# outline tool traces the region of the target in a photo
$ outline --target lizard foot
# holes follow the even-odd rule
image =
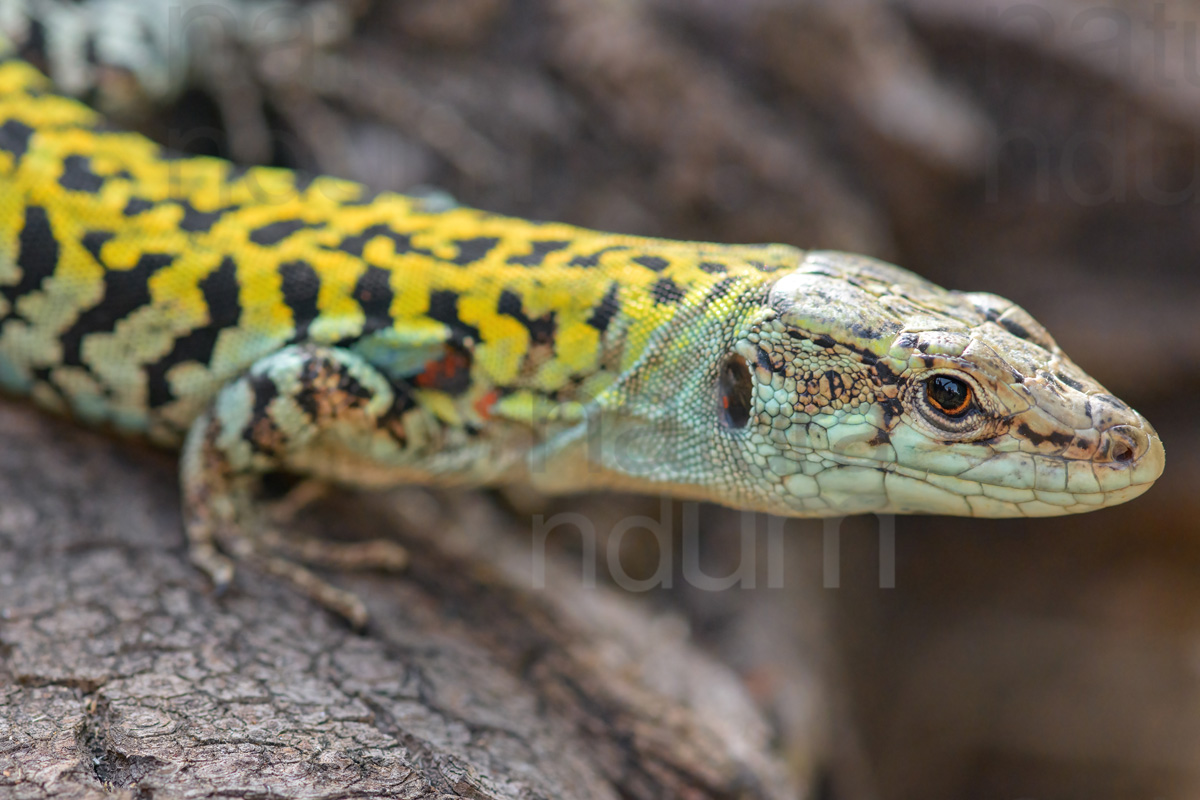
[[[257,498],[263,475],[280,470],[322,473],[321,466],[347,452],[326,450],[330,442],[353,441],[363,431],[390,440],[388,413],[396,409],[394,387],[383,376],[353,354],[334,348],[295,346],[266,357],[242,377],[224,388],[211,408],[194,422],[183,449],[181,468],[185,521],[192,561],[211,577],[218,592],[226,588],[233,576],[235,564],[244,562],[283,579],[301,593],[360,628],[366,623],[366,608],[360,599],[317,576],[304,565],[338,569],[400,571],[408,565],[408,553],[395,542],[380,540],[349,543],[281,535],[275,525],[288,520],[326,490],[321,482],[304,480],[273,504]]]

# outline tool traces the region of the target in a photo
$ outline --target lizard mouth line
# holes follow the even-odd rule
[[[1021,456],[1033,462],[1033,467],[1016,474],[1034,476],[1018,485],[1007,485],[962,477],[977,468],[968,469],[958,475],[942,474],[897,464],[841,454],[826,454],[836,464],[827,471],[861,471],[882,474],[882,488],[875,497],[877,507],[899,513],[926,508],[930,502],[937,502],[953,513],[978,517],[1019,517],[1052,516],[1090,511],[1127,502],[1148,490],[1162,471],[1163,448],[1155,436],[1149,450],[1136,465],[1094,465],[1100,470],[1113,476],[1123,476],[1124,480],[1102,487],[1096,479],[1096,490],[1071,489],[1063,483],[1051,486],[1037,485],[1037,474],[1051,472],[1049,464],[1068,465],[1071,460],[1053,456],[1022,454],[999,454],[994,458],[1003,459],[1006,455]],[[864,505],[862,497],[853,497],[846,502],[847,513],[852,513]],[[1092,466],[1092,462],[1078,461],[1077,464]],[[834,509],[839,505],[835,498],[831,504]],[[819,484],[823,480],[819,473],[815,478]]]

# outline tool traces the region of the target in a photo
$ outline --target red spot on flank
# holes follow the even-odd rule
[[[469,387],[471,360],[468,354],[456,347],[447,347],[442,358],[427,363],[424,370],[414,378],[415,382],[419,388],[440,390],[453,394],[461,394]]]
[[[484,420],[491,420],[491,410],[499,399],[499,393],[493,389],[480,397],[476,400],[473,407],[480,417]]]

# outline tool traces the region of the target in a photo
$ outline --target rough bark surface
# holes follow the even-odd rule
[[[679,619],[638,610],[605,589],[587,589],[550,565],[546,590],[533,590],[527,555],[511,541],[454,532],[456,527],[503,530],[489,500],[457,497],[451,514],[422,492],[387,498],[339,495],[315,509],[311,523],[349,535],[369,535],[417,524],[460,544],[454,554],[420,536],[406,537],[415,561],[407,576],[337,577],[368,600],[374,621],[362,636],[275,582],[243,570],[228,595],[217,599],[185,558],[171,457],[80,431],[27,410],[3,404],[0,414],[0,794],[15,797],[162,797],[779,798],[795,796],[767,751],[768,730],[734,675],[694,650]]]
[[[797,561],[784,593],[700,591],[684,583],[655,597],[687,617],[698,640],[733,667],[771,722],[794,775],[820,777],[825,796],[855,800],[1180,798],[1200,797],[1200,684],[1195,643],[1200,632],[1200,426],[1195,425],[1200,368],[1200,235],[1200,5],[1190,0],[992,0],[367,0],[331,4],[306,0],[296,7],[343,10],[343,25],[258,26],[269,35],[195,50],[195,87],[170,109],[137,102],[123,119],[174,145],[356,178],[387,190],[436,185],[475,208],[633,233],[722,241],[772,241],[855,250],[887,258],[949,287],[996,292],[1025,306],[1086,370],[1155,423],[1168,449],[1167,471],[1150,494],[1118,509],[1067,519],[979,521],[907,518],[896,519],[895,589],[881,589],[873,521],[846,521],[840,590],[822,591],[821,523],[789,523]],[[742,543],[734,516],[709,511],[704,520],[713,574],[728,574]],[[62,503],[54,470],[47,484],[20,466],[23,506],[0,506],[1,532],[28,518],[35,504]],[[408,589],[457,626],[451,582],[421,589],[413,573]],[[261,592],[286,604],[299,602],[269,583],[251,582],[217,608],[230,615]],[[169,572],[206,604],[173,533]],[[632,503],[570,504],[600,520],[649,511]],[[501,513],[464,526],[486,543],[513,521]],[[155,530],[176,531],[172,491],[163,488]],[[12,578],[61,588],[26,559]],[[89,522],[104,535],[79,548],[112,549],[116,529]],[[113,520],[147,513],[112,495]],[[113,81],[109,100],[129,97],[129,81],[101,71]],[[104,473],[115,484],[137,459],[118,455],[124,466]],[[834,666],[825,685],[813,677],[828,655]],[[40,525],[34,542],[65,542]],[[527,513],[555,513],[540,500],[525,507]],[[3,457],[21,463],[6,433]],[[144,625],[121,628],[136,643]]]

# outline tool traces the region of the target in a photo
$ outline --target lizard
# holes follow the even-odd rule
[[[229,584],[235,559],[258,559],[302,587],[325,586],[301,565],[275,558],[255,516],[255,482],[278,469],[353,486],[530,484],[548,493],[628,488],[787,516],[923,513],[983,517],[1034,517],[1091,511],[1127,501],[1145,492],[1164,470],[1164,446],[1150,423],[1079,368],[1026,311],[995,294],[946,290],[906,270],[869,257],[776,244],[735,245],[663,240],[512,218],[429,199],[375,191],[350,181],[175,153],[140,135],[111,129],[98,112],[62,95],[29,63],[10,57],[0,63],[0,389],[82,422],[180,450],[183,519],[192,559],[220,588]],[[315,593],[354,621],[364,620],[362,606],[329,587]]]

